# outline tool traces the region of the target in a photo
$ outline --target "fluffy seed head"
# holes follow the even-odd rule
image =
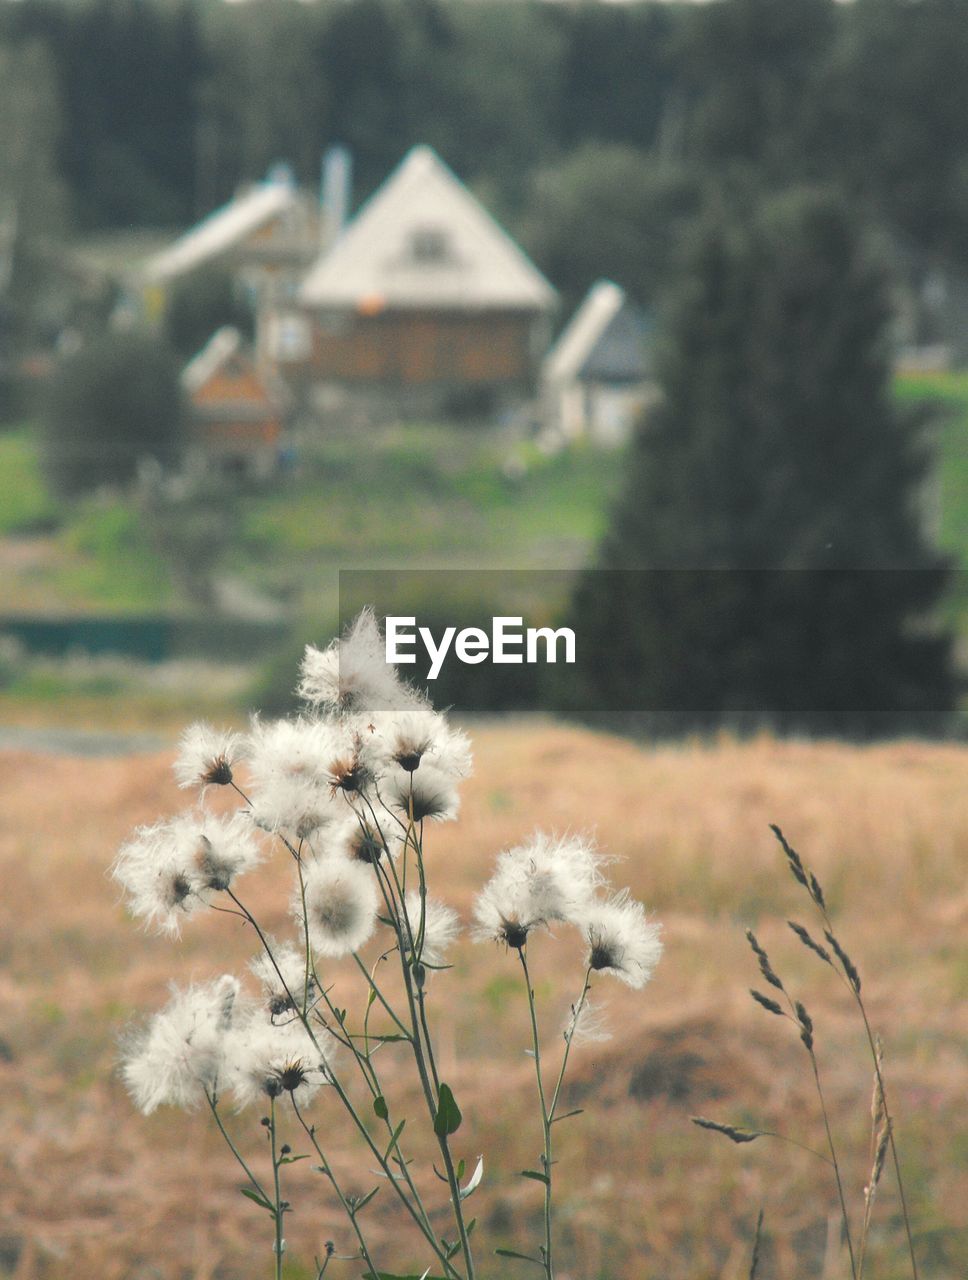
[[[311,705],[326,707],[339,714],[357,714],[380,710],[400,709],[421,704],[419,696],[400,682],[394,667],[386,662],[384,638],[370,609],[361,612],[342,638],[333,642],[323,651],[307,645],[301,668],[298,694]]]
[[[445,717],[428,706],[419,706],[402,711],[374,713],[361,729],[366,751],[376,772],[398,769],[411,774],[428,762],[450,777],[466,777],[471,773],[472,761],[469,741],[463,733],[449,726]]]
[[[199,1103],[205,1091],[212,1093],[218,1088],[224,1065],[224,1046],[235,1016],[239,985],[235,978],[226,974],[216,982],[179,991],[175,989],[167,1006],[151,1020],[146,1029],[132,1039],[123,1054],[121,1070],[124,1081],[137,1106],[146,1114],[165,1104],[191,1108]]]
[[[304,874],[306,909],[306,924],[311,944],[317,954],[336,958],[356,952],[366,943],[375,928],[378,905],[378,893],[372,870],[364,864],[335,858],[306,863]],[[302,896],[297,892],[293,900],[293,912],[298,920],[302,920]]]
[[[225,819],[206,813],[190,813],[146,827],[139,828],[119,852],[112,867],[112,875],[123,888],[131,912],[162,932],[178,934],[182,920],[210,901],[212,892],[226,889],[235,877],[255,866],[262,854],[249,818],[241,812]]]
[[[293,1000],[301,1003],[306,991],[306,953],[290,944],[278,945],[270,940],[273,960],[263,951],[250,962],[250,969],[260,982],[265,1000],[265,1007],[272,1019],[286,1020],[296,1012]],[[310,973],[308,994],[311,1002],[315,995],[315,981]]]
[[[173,767],[175,776],[181,788],[196,786],[202,788],[212,785],[229,785],[233,779],[233,767],[243,754],[243,739],[240,734],[215,730],[207,723],[199,722],[186,729],[180,739],[178,755]]]
[[[298,1106],[303,1106],[330,1077],[330,1045],[322,1032],[318,1037],[319,1047],[314,1045],[302,1023],[295,1019],[282,1024],[269,1022],[256,1014],[234,1029],[227,1039],[225,1052],[233,1094],[239,1107],[289,1093]]]
[[[420,958],[423,963],[432,967],[445,965],[447,952],[460,933],[460,922],[457,913],[447,905],[428,897],[425,904],[424,937]],[[411,890],[406,896],[406,909],[416,940],[419,930],[421,910],[420,893]]]
[[[578,837],[555,837],[538,832],[529,842],[500,853],[494,874],[475,902],[476,938],[494,939],[516,948],[523,946],[531,929],[558,921],[578,922],[594,900],[594,893],[604,881],[601,868],[605,860],[588,840]]]
[[[459,808],[459,796],[453,779],[434,765],[426,762],[415,773],[408,773],[401,769],[395,770],[383,784],[382,797],[385,804],[405,818],[412,817],[416,823],[425,820],[446,821],[456,818]]]
[[[611,973],[635,989],[643,987],[650,977],[661,955],[660,926],[647,920],[643,906],[623,891],[593,905],[586,913],[581,927],[588,946],[586,963],[591,969]]]

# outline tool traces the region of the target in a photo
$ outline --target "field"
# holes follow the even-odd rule
[[[956,1280],[968,1272],[968,1132],[965,1121],[968,966],[968,797],[964,747],[903,742],[864,748],[771,740],[696,742],[649,749],[551,723],[507,720],[472,727],[478,767],[465,790],[462,820],[433,831],[427,844],[432,889],[465,917],[496,851],[542,826],[591,832],[621,860],[611,869],[663,922],[666,951],[653,982],[638,994],[602,978],[596,987],[613,1033],[611,1040],[578,1048],[567,1101],[585,1109],[558,1132],[559,1280],[745,1280],[756,1213],[766,1212],[761,1275],[776,1280],[843,1277],[847,1270],[836,1249],[836,1198],[825,1166],[796,1148],[766,1139],[740,1148],[690,1125],[693,1113],[782,1132],[815,1148],[824,1142],[807,1061],[792,1027],[754,1007],[746,991],[758,978],[742,929],[751,925],[814,1018],[818,1055],[855,1215],[868,1171],[870,1068],[851,1002],[821,963],[797,944],[783,920],[811,917],[767,826],[779,821],[824,883],[842,939],[861,971],[872,1020],[884,1036],[886,1069],[923,1280]],[[0,1274],[23,1280],[254,1280],[271,1275],[268,1222],[239,1192],[237,1171],[204,1117],[164,1111],[146,1120],[134,1111],[115,1074],[118,1033],[166,1000],[167,983],[241,971],[255,944],[235,919],[213,914],[191,925],[177,945],[140,932],[126,919],[104,871],[129,829],[185,804],[168,773],[169,753],[88,760],[8,751],[0,762],[0,991],[0,1160]],[[431,997],[445,1071],[466,1117],[455,1144],[470,1166],[483,1152],[486,1179],[473,1200],[482,1280],[537,1274],[525,1265],[493,1259],[492,1248],[535,1249],[542,1189],[517,1173],[534,1165],[541,1137],[534,1120],[525,1003],[514,956],[469,941],[460,944],[452,971],[433,977]],[[306,1162],[290,1167],[287,1280],[307,1280],[326,1239],[349,1252],[347,1233]],[[576,941],[564,932],[535,941],[531,957],[547,1054],[552,1056],[581,971]],[[890,1170],[877,1197],[869,1276],[882,1280],[910,1276]],[[420,1259],[383,1191],[366,1212],[383,1267],[411,1271]],[[325,1097],[317,1109],[329,1153],[354,1192],[376,1182]],[[278,862],[244,881],[246,898],[280,936],[288,928]],[[233,1119],[239,1142],[255,1163],[266,1159],[256,1113]],[[390,1045],[384,1071],[398,1083],[416,1129],[416,1100]],[[345,972],[333,971],[338,993],[356,1017],[361,994]],[[442,1204],[419,1143],[414,1144],[418,1175]],[[356,1276],[360,1268],[334,1261],[326,1276]]]
[[[185,539],[185,526],[197,520],[199,542],[210,543],[214,533],[205,517],[215,514],[219,526],[212,573],[280,601],[298,616],[317,618],[335,613],[336,567],[447,567],[566,568],[583,564],[605,525],[609,503],[621,476],[621,456],[582,448],[550,458],[497,430],[414,425],[375,431],[362,451],[356,436],[331,436],[315,442],[300,454],[296,467],[269,486],[206,495],[160,520],[131,499],[107,492],[58,509],[44,488],[34,433],[26,427],[0,434],[0,559],[6,610],[138,612],[191,607],[176,570],[190,548]],[[211,545],[197,553],[212,557]]]

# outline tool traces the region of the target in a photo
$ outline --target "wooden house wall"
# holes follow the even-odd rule
[[[275,445],[280,438],[282,426],[279,412],[262,381],[253,369],[218,370],[192,396],[194,434],[197,441],[218,452],[244,452]]]
[[[532,317],[522,313],[450,314],[442,313],[385,312],[374,314],[318,319],[314,326],[311,374],[315,379],[398,387],[447,386],[482,386],[526,383],[532,374],[530,335]]]

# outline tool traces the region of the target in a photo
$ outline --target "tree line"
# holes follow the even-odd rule
[[[315,184],[324,147],[342,141],[354,154],[358,198],[374,188],[414,141],[428,142],[507,221],[570,298],[601,272],[618,276],[642,297],[655,291],[681,216],[693,212],[710,183],[827,183],[839,188],[902,243],[933,262],[964,268],[968,252],[968,0],[797,0],[722,0],[714,4],[548,5],[532,0],[367,0],[228,5],[218,0],[25,0],[0,10],[0,55],[36,65],[7,96],[35,97],[50,181],[33,200],[46,208],[53,188],[63,192],[66,224],[77,230],[186,224],[229,197],[239,182],[260,177],[274,160],[287,159],[302,182]],[[9,135],[0,142],[0,174],[16,186],[4,158],[16,145]]]

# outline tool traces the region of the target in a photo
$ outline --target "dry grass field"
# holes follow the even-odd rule
[[[968,875],[968,750],[955,746],[900,743],[862,748],[758,739],[640,749],[623,741],[546,723],[482,725],[475,733],[477,774],[465,787],[462,820],[431,832],[427,844],[433,891],[467,915],[497,850],[543,827],[591,832],[621,860],[611,870],[663,921],[666,952],[653,981],[640,993],[603,978],[596,985],[614,1034],[608,1042],[577,1047],[567,1100],[585,1112],[557,1128],[559,1280],[745,1280],[756,1212],[766,1212],[760,1280],[805,1280],[849,1274],[836,1249],[836,1197],[825,1166],[794,1147],[765,1139],[741,1148],[689,1124],[692,1113],[780,1131],[815,1147],[824,1141],[807,1060],[793,1028],[754,1006],[746,991],[759,980],[742,928],[752,926],[815,1020],[817,1049],[856,1215],[867,1173],[871,1073],[861,1029],[847,994],[784,926],[790,915],[811,923],[808,901],[790,877],[767,823],[779,822],[824,883],[842,940],[861,970],[869,1009],[886,1042],[885,1065],[924,1280],[958,1280],[968,1273]],[[164,755],[91,760],[8,752],[0,755],[0,1275],[26,1280],[259,1280],[271,1276],[270,1223],[239,1191],[238,1172],[206,1117],[163,1110],[148,1119],[135,1112],[116,1075],[117,1037],[123,1026],[165,1003],[167,984],[240,970],[257,947],[238,919],[212,913],[188,924],[179,943],[146,935],[127,920],[105,869],[130,828],[183,807]],[[540,1150],[521,978],[515,956],[465,940],[450,971],[431,979],[443,1067],[466,1118],[453,1143],[470,1165],[484,1152],[486,1177],[475,1199],[481,1280],[537,1274],[537,1268],[493,1257],[494,1246],[533,1251],[540,1237],[541,1187],[518,1176]],[[287,1280],[307,1280],[326,1239],[350,1251],[348,1231],[307,1160],[290,1168]],[[550,1056],[581,975],[579,944],[565,929],[533,942],[531,961]],[[890,1168],[879,1190],[868,1275],[876,1280],[910,1276]],[[424,1269],[413,1237],[383,1190],[367,1211],[378,1259],[388,1270]],[[350,1189],[362,1193],[376,1182],[327,1097],[314,1108],[332,1160]],[[285,935],[288,873],[279,859],[242,882],[240,892],[272,930]],[[384,1071],[408,1100],[397,1114],[419,1116],[399,1045],[385,1048]],[[239,1141],[255,1162],[266,1159],[257,1113],[232,1118]],[[334,976],[340,1001],[361,1012],[361,993],[347,971]],[[441,1210],[445,1201],[418,1143],[415,1167]],[[326,1276],[358,1277],[359,1266],[333,1262]]]

